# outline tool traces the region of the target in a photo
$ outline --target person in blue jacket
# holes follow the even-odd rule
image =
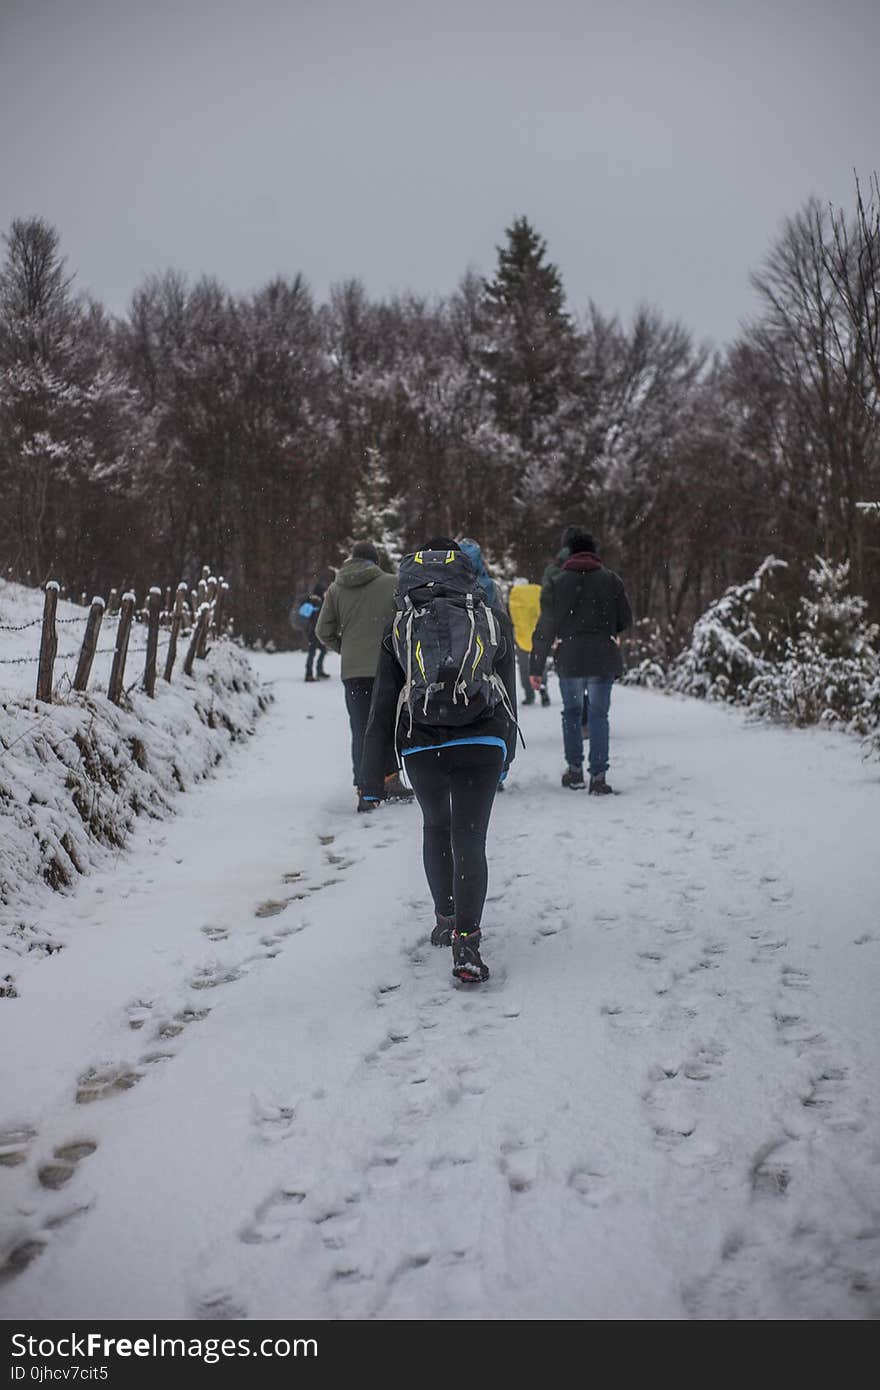
[[[486,569],[480,545],[474,540],[470,538],[464,538],[456,542],[459,548],[471,562],[477,574],[478,581],[485,594],[487,603],[494,608],[497,604],[496,585]]]
[[[328,673],[324,671],[323,666],[326,649],[318,640],[316,634],[316,626],[326,591],[335,576],[334,570],[325,570],[318,575],[309,594],[302,596],[291,617],[304,632],[307,640],[307,653],[305,673],[305,682],[311,682],[330,678]]]

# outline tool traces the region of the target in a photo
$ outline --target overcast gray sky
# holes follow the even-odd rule
[[[450,292],[468,266],[489,273],[506,224],[524,212],[544,235],[576,311],[592,299],[627,318],[639,301],[650,301],[703,336],[726,341],[753,306],[747,278],[781,224],[811,194],[850,205],[853,167],[865,178],[879,165],[880,0],[328,0],[0,0],[0,227],[16,216],[42,215],[57,226],[78,284],[121,311],[144,274],[173,266],[194,277],[209,272],[237,291],[253,288],[277,273],[304,272],[319,297],[337,280],[360,275],[373,295],[410,288],[426,294]]]

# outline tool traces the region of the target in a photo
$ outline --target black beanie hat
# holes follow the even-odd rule
[[[456,541],[447,538],[439,537],[435,537],[425,542],[421,548],[424,550],[442,550],[446,551],[450,550],[459,551],[460,547]]]
[[[371,542],[365,541],[358,541],[352,547],[351,554],[353,558],[359,558],[371,561],[378,564],[379,558],[379,554],[376,548]]]
[[[579,523],[567,525],[562,532],[561,543],[562,548],[570,548],[573,537],[588,534],[583,526]]]
[[[568,546],[572,555],[583,552],[596,553],[596,544],[594,538],[587,532],[581,532],[579,531],[572,534],[568,542]]]

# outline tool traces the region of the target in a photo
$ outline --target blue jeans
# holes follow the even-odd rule
[[[565,758],[570,767],[582,768],[584,758],[582,724],[584,696],[588,696],[588,723],[590,748],[589,759],[589,773],[592,778],[607,772],[609,756],[609,709],[614,676],[565,677],[559,676],[559,682],[563,706],[562,721]]]

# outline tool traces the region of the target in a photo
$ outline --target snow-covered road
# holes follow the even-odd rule
[[[449,953],[431,948],[417,809],[399,806],[356,817],[347,783],[346,725],[339,681],[303,685],[301,656],[258,659],[277,701],[248,747],[234,750],[216,779],[181,798],[176,820],[142,823],[129,851],[56,904],[46,930],[67,945],[58,955],[17,965],[18,999],[1,1001],[0,1314],[7,1318],[864,1318],[880,1316],[880,1122],[878,1118],[880,947],[880,771],[844,736],[753,727],[726,709],[621,688],[614,693],[611,779],[623,794],[603,801],[560,789],[559,707],[523,711],[526,741],[490,829],[490,896],[484,922],[489,986],[469,990],[451,984]]]

